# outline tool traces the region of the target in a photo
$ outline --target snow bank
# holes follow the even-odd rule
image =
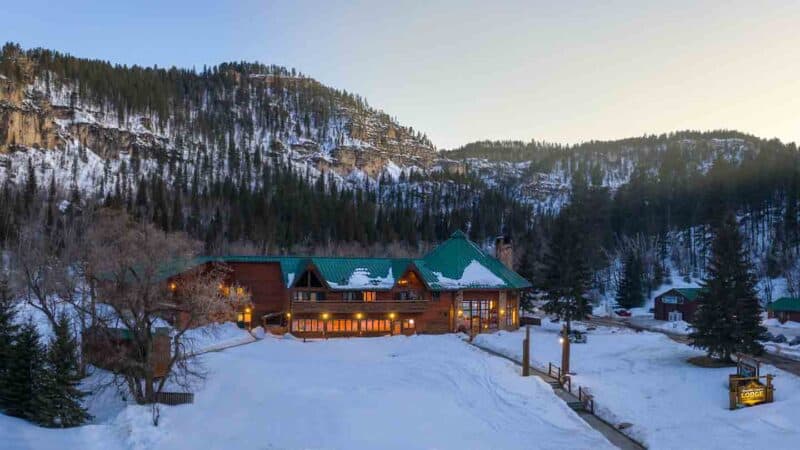
[[[775,403],[734,411],[728,411],[727,379],[733,368],[709,369],[692,366],[685,360],[703,353],[688,346],[677,343],[662,334],[601,327],[589,332],[588,343],[571,345],[573,384],[588,387],[595,396],[597,413],[612,423],[628,422],[634,425],[626,431],[652,449],[699,448],[708,449],[755,448],[785,449],[795,448],[800,439],[800,431],[792,420],[800,406],[800,378],[770,366],[762,366],[762,373],[777,374]],[[531,327],[531,355],[535,364],[541,366],[560,361],[560,345],[554,332]],[[474,342],[520,359],[524,331],[478,335]]]
[[[365,268],[356,268],[351,275],[347,282],[341,284],[329,281],[328,284],[335,289],[368,289],[370,288],[389,289],[393,287],[395,283],[391,267],[385,277],[376,276],[372,276],[369,270]]]
[[[498,277],[487,268],[474,259],[466,267],[460,278],[454,279],[443,276],[441,272],[433,272],[438,279],[439,284],[443,287],[448,288],[464,288],[472,286],[505,286],[504,281]]]
[[[191,354],[197,354],[224,349],[230,347],[253,342],[257,339],[248,331],[240,328],[233,321],[220,324],[213,324],[188,330],[183,336],[183,340]]]

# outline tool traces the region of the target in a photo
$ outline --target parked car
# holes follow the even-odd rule
[[[629,317],[631,316],[631,312],[627,310],[623,309],[620,309],[613,312],[618,316],[625,317]]]
[[[587,341],[587,333],[576,330],[571,330],[569,336],[570,343],[586,343]]]

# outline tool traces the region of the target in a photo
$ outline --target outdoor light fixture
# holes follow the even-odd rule
[[[390,313],[389,316],[390,319],[394,319],[395,317],[395,313]]]
[[[291,313],[286,313],[286,317],[289,318],[291,318]]]
[[[559,338],[559,343],[563,345],[564,343],[564,338],[562,337]]]
[[[457,312],[458,316],[462,316],[463,314],[463,310],[459,309]]]
[[[323,313],[322,316],[323,319],[326,320],[328,319],[329,315],[328,313]]]
[[[356,319],[362,319],[363,315],[362,313],[357,313],[356,315]]]
[[[245,308],[245,313],[249,313],[248,314],[251,312],[251,308],[250,307],[246,307],[248,308]]]
[[[175,282],[172,282],[169,284],[169,288],[171,291],[175,291],[177,288],[177,286]]]
[[[501,309],[500,312],[501,315],[504,315],[505,313],[505,309]]]
[[[409,319],[408,323],[413,326],[415,322],[414,323],[414,319]]]

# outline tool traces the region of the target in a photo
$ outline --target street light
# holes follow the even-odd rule
[[[570,344],[569,335],[566,324],[562,328],[562,335],[559,340],[562,345],[562,370],[564,375],[568,375],[570,371]]]

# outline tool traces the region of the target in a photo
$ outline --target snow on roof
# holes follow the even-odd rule
[[[342,283],[328,282],[331,288],[338,289],[364,289],[369,288],[390,289],[394,286],[395,282],[392,269],[390,267],[388,274],[384,277],[376,276],[372,276],[370,270],[362,267],[354,270],[347,281]]]
[[[440,272],[433,272],[438,279],[439,284],[445,288],[462,288],[475,286],[490,287],[502,287],[506,283],[491,271],[476,260],[472,260],[465,268],[459,280],[446,277]]]

